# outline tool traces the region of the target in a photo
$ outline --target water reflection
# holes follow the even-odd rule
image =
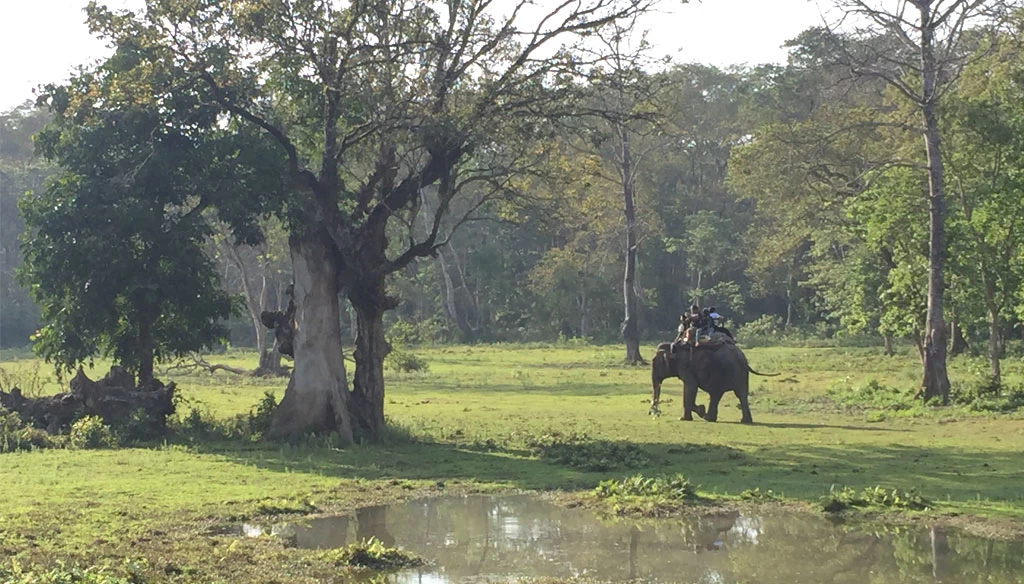
[[[711,584],[750,582],[769,584],[894,582],[951,584],[973,582],[1024,583],[1024,542],[997,542],[936,529],[870,532],[848,529],[818,517],[796,514],[777,514],[752,517],[731,513],[658,523],[604,522],[585,510],[563,508],[530,496],[426,499],[398,505],[366,508],[351,516],[314,519],[304,524],[274,526],[272,533],[301,548],[330,548],[373,536],[390,545],[399,545],[436,562],[431,567],[390,575],[389,583],[508,582],[522,577],[589,578],[605,581],[635,580]],[[265,531],[248,525],[252,536]]]

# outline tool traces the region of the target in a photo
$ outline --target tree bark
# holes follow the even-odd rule
[[[336,432],[341,442],[347,444],[353,442],[353,427],[349,411],[350,396],[342,352],[337,270],[336,261],[325,235],[315,232],[301,236],[291,235],[289,242],[295,278],[294,289],[295,317],[294,366],[289,384],[272,422],[271,435],[279,437],[297,437],[309,432],[323,434]]]
[[[360,440],[378,441],[385,427],[384,408],[384,359],[392,350],[385,337],[383,321],[384,309],[371,302],[357,304],[353,302],[356,314],[358,333],[356,337],[354,387],[351,409],[356,427],[356,435]]]
[[[892,335],[885,334],[887,335],[883,335],[884,350],[886,356],[891,357],[895,355],[893,344],[893,339]]]
[[[925,128],[924,138],[928,165],[929,187],[929,271],[922,388],[924,399],[940,398],[943,404],[948,403],[950,385],[947,372],[947,355],[943,309],[945,254],[945,218],[946,214],[940,136],[936,108],[937,104],[936,81],[938,69],[934,53],[933,42],[932,16],[929,3],[919,3],[921,18],[922,103],[921,107]]]
[[[626,243],[625,266],[623,282],[624,310],[624,320],[621,326],[621,330],[626,346],[625,363],[633,365],[646,363],[640,352],[640,334],[638,318],[638,300],[636,290],[636,269],[638,248],[634,196],[633,172],[628,130],[620,127],[622,154],[622,171],[625,219],[626,223]]]

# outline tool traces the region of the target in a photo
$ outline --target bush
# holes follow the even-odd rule
[[[44,431],[25,424],[16,412],[10,412],[0,407],[0,453],[5,453],[22,450],[28,450],[54,447],[56,445],[52,438]]]
[[[101,418],[97,416],[86,416],[74,422],[71,427],[69,435],[69,443],[72,448],[81,449],[89,449],[110,448],[115,446],[116,442],[110,428],[104,424]]]
[[[952,403],[964,406],[973,411],[998,412],[1012,412],[1024,407],[1024,387],[1018,386],[1009,386],[998,382],[993,378],[987,377],[976,383],[967,385],[958,385],[951,388],[950,399]]]
[[[271,392],[267,390],[262,398],[250,412],[248,416],[248,427],[250,439],[260,439],[270,431],[274,413],[278,405],[275,395]]]
[[[385,357],[385,366],[389,369],[401,373],[419,372],[426,373],[429,371],[429,365],[425,360],[402,348],[396,347]]]
[[[693,500],[697,498],[695,486],[680,473],[669,476],[646,477],[640,473],[626,478],[620,481],[611,480],[603,481],[596,487],[595,494],[600,498],[620,498],[653,497],[674,501]]]
[[[350,544],[343,548],[327,551],[320,554],[321,559],[338,565],[362,569],[381,571],[422,566],[427,562],[416,555],[396,548],[388,547],[375,537]]]
[[[836,488],[834,484],[830,489],[829,494],[821,499],[822,509],[830,513],[835,513],[854,508],[863,508],[876,507],[909,510],[926,510],[935,506],[932,502],[924,498],[914,489],[904,491],[897,488],[884,488],[880,486],[868,487],[859,492],[849,487]]]
[[[133,412],[125,422],[117,426],[114,430],[117,440],[121,444],[127,444],[155,438],[152,422],[147,412],[144,409],[140,408]]]
[[[783,322],[780,316],[769,314],[763,314],[757,318],[740,326],[737,331],[742,331],[743,335],[758,336],[766,336],[771,337],[779,335],[783,330]]]

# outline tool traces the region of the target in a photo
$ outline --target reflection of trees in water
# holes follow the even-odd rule
[[[583,576],[601,580],[644,579],[722,584],[743,581],[784,584],[829,582],[837,584],[864,582],[870,573],[872,581],[920,583],[985,581],[996,584],[1018,583],[1024,568],[1024,542],[993,542],[937,531],[894,529],[871,532],[835,526],[820,517],[804,515],[749,517],[733,513],[651,522],[603,522],[585,510],[563,508],[529,497],[470,497],[418,501],[405,505],[364,510],[343,530],[392,542],[436,561],[437,581],[464,581],[483,575],[562,577]]]

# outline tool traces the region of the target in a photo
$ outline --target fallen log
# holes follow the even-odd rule
[[[17,413],[21,419],[52,434],[65,433],[75,421],[87,416],[98,416],[110,427],[132,426],[135,434],[142,436],[159,436],[166,430],[167,417],[174,413],[175,383],[164,384],[156,379],[136,388],[132,375],[119,366],[113,366],[105,377],[97,381],[90,380],[81,367],[70,381],[70,391],[52,396],[34,398],[26,397],[16,386],[8,392],[0,388],[0,407]]]

